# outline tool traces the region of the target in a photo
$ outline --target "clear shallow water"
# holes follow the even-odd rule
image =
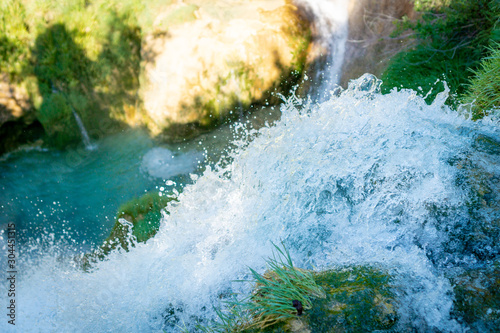
[[[275,126],[247,132],[247,138],[236,142],[231,161],[220,167],[208,167],[192,184],[186,186],[177,203],[171,203],[157,235],[144,244],[140,244],[127,253],[116,251],[87,274],[74,266],[72,259],[62,256],[64,244],[56,242],[39,257],[21,256],[18,271],[19,307],[17,327],[18,331],[67,332],[176,332],[180,323],[191,323],[197,318],[213,317],[212,305],[220,305],[219,296],[229,290],[248,292],[248,287],[230,282],[247,276],[249,266],[262,273],[265,268],[265,258],[271,255],[272,243],[284,242],[298,267],[324,269],[351,264],[380,266],[390,271],[398,288],[398,329],[412,327],[419,331],[463,331],[466,327],[450,316],[453,298],[449,275],[475,266],[486,265],[499,255],[497,242],[471,241],[468,226],[496,225],[494,209],[480,218],[471,209],[471,188],[465,180],[475,173],[456,161],[472,161],[473,169],[487,168],[488,179],[499,178],[499,158],[494,145],[483,145],[478,138],[485,135],[499,141],[498,122],[471,122],[443,105],[444,95],[429,106],[411,90],[383,95],[357,87],[318,105],[298,106],[291,102],[282,105],[282,116]],[[8,331],[4,320],[0,330]]]

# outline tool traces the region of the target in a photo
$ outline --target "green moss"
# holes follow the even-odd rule
[[[142,196],[129,201],[121,206],[118,210],[115,224],[111,231],[110,235],[105,242],[104,248],[106,252],[114,248],[119,245],[126,250],[130,244],[132,235],[136,242],[145,242],[156,234],[159,228],[162,215],[161,211],[166,207],[169,202],[177,199],[172,195],[164,195],[160,196],[157,192],[149,192]],[[124,224],[123,220],[129,222]]]
[[[315,275],[315,282],[325,289],[327,297],[323,299],[317,299],[306,319],[310,328],[314,332],[346,331],[350,332],[365,331],[365,332],[386,329],[390,329],[397,321],[393,289],[391,282],[391,277],[388,273],[376,268],[360,266],[325,271]]]
[[[262,275],[250,269],[253,278],[254,290],[247,299],[227,301],[225,310],[216,310],[219,320],[197,328],[202,332],[283,332],[298,331],[319,333],[326,332],[364,332],[391,329],[397,321],[394,290],[391,276],[383,270],[366,266],[347,267],[320,272],[316,272],[299,269],[293,266],[290,255],[285,248],[276,247],[277,254],[267,261],[269,270]],[[300,314],[295,305],[299,301],[304,311]]]
[[[118,209],[115,222],[110,234],[100,247],[92,252],[81,255],[74,259],[78,266],[85,271],[90,271],[94,264],[104,259],[112,251],[118,249],[123,249],[128,252],[130,246],[134,246],[139,242],[145,242],[149,239],[155,236],[159,229],[163,211],[168,214],[165,208],[170,201],[177,201],[175,194],[171,193],[163,194],[161,197],[158,192],[149,192],[140,197],[137,197],[125,203]]]

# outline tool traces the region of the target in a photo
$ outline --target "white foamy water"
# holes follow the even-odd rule
[[[362,89],[351,89],[319,105],[298,107],[291,101],[282,105],[283,118],[274,125],[248,134],[250,139],[232,154],[233,162],[222,168],[208,170],[180,194],[179,201],[168,206],[159,233],[145,244],[140,244],[129,252],[114,252],[88,272],[83,272],[55,253],[60,251],[56,244],[35,261],[22,255],[19,262],[16,301],[18,305],[16,327],[18,332],[163,332],[179,332],[177,325],[193,323],[196,319],[213,317],[212,305],[220,306],[219,296],[230,290],[248,292],[242,284],[230,282],[246,277],[249,266],[263,273],[266,259],[272,254],[272,243],[284,242],[297,266],[319,270],[346,265],[375,265],[391,271],[398,289],[398,325],[414,327],[417,331],[462,331],[462,327],[449,317],[452,304],[451,288],[442,263],[454,256],[454,252],[444,253],[442,247],[449,239],[447,232],[466,215],[466,192],[455,184],[458,170],[449,160],[471,151],[475,135],[480,132],[500,136],[494,124],[476,123],[463,118],[440,102],[428,105],[411,90],[380,95],[374,80],[367,77]],[[0,331],[9,332],[14,330],[1,320]],[[2,281],[2,305],[6,296],[6,282]]]

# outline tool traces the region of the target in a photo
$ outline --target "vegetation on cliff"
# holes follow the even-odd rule
[[[0,52],[0,70],[8,74],[11,82],[26,87],[30,98],[36,110],[37,117],[45,129],[49,143],[60,148],[82,141],[72,112],[77,112],[91,136],[96,137],[104,135],[117,128],[125,117],[124,112],[137,104],[137,96],[140,56],[140,30],[134,11],[138,5],[132,1],[128,3],[103,1],[38,1],[8,0],[1,3],[0,20],[0,40],[2,40]]]
[[[497,48],[500,40],[500,4],[494,0],[479,0],[475,1],[465,0],[438,1],[422,0],[415,2],[415,9],[420,12],[418,19],[414,20],[404,19],[398,22],[399,27],[398,32],[409,31],[414,32],[411,36],[414,40],[413,46],[395,56],[382,76],[386,93],[394,87],[401,88],[410,88],[426,96],[431,102],[440,90],[436,84],[438,80],[446,81],[451,91],[452,98],[449,102],[456,105],[464,101],[472,101],[472,95],[479,101],[478,107],[474,109],[474,117],[478,118],[485,114],[477,112],[483,107],[489,108],[496,105],[480,102],[491,96],[491,89],[486,85],[478,83],[492,78],[490,74],[499,72],[498,62],[493,61],[482,64],[492,52],[489,48]],[[476,77],[474,85],[470,86],[472,77]],[[489,74],[489,78],[480,78]]]
[[[98,138],[124,126],[147,126],[155,135],[164,130],[183,138],[192,130],[178,127],[185,124],[211,128],[232,115],[237,115],[255,101],[274,98],[269,92],[276,90],[285,94],[303,71],[310,37],[308,23],[300,18],[295,7],[282,0],[253,4],[242,1],[229,6],[218,2],[192,0],[181,3],[171,1],[147,0],[107,1],[103,0],[51,1],[5,0],[0,5],[0,73],[5,73],[11,84],[24,87],[36,111],[36,116],[45,130],[47,141],[53,146],[61,148],[81,141],[74,114],[78,114],[91,137]],[[166,62],[174,67],[149,70],[149,64],[162,64],[163,54],[189,64],[186,68],[179,68],[179,63]],[[158,97],[167,95],[173,104],[158,102]],[[140,94],[140,84],[145,85],[150,94]],[[170,69],[167,83],[160,81]],[[234,31],[249,32],[248,36],[240,36]],[[172,89],[166,84],[173,80]]]
[[[301,269],[294,266],[290,255],[286,248],[275,246],[275,253],[267,261],[268,270],[262,275],[251,268],[253,292],[245,299],[233,298],[225,302],[225,309],[215,309],[219,320],[203,325],[197,325],[198,330],[204,332],[330,332],[353,332],[389,329],[395,325],[397,321],[392,278],[388,273],[375,267],[361,266],[344,267],[318,272]]]

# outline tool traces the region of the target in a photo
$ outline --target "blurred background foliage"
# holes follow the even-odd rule
[[[0,72],[7,75],[10,83],[26,88],[50,142],[59,148],[80,142],[73,111],[79,115],[91,136],[95,138],[125,126],[141,106],[138,96],[142,38],[152,31],[155,15],[174,1],[154,0],[3,0],[0,4]],[[500,0],[415,0],[414,5],[419,14],[415,20],[405,18],[396,22],[396,35],[411,32],[412,46],[394,56],[382,77],[386,93],[395,87],[415,89],[430,102],[444,87],[435,83],[439,80],[447,81],[452,97],[447,103],[456,106],[461,103],[469,103],[473,118],[480,118],[499,105],[498,95],[500,26]],[[181,13],[183,17],[192,15],[190,6],[188,13]]]
[[[75,135],[76,123],[70,111],[77,112],[90,134],[95,137],[121,126],[125,117],[124,110],[137,109],[139,101],[137,94],[139,83],[142,35],[152,26],[152,15],[159,7],[168,5],[171,1],[107,0],[36,0],[5,0],[0,3],[0,72],[7,74],[11,83],[25,87],[37,111],[37,115],[53,145],[63,147],[70,143],[80,141],[79,135]]]

